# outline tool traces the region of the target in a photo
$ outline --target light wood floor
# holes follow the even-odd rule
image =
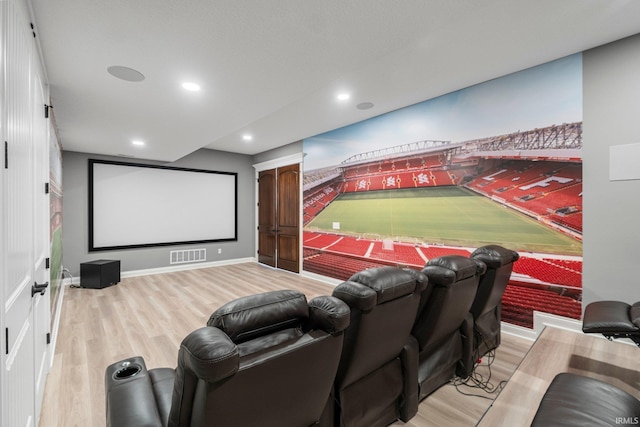
[[[109,364],[134,355],[143,356],[149,369],[157,367],[175,367],[179,343],[190,331],[205,325],[212,311],[227,302],[242,296],[278,289],[297,289],[306,294],[308,299],[321,295],[331,295],[332,285],[294,274],[265,267],[255,263],[245,263],[232,265],[123,279],[118,285],[100,289],[66,288],[53,366],[47,380],[39,427],[84,427],[105,426],[104,371]],[[396,422],[394,426],[426,427],[435,426],[475,426],[491,403],[486,397],[496,397],[468,387],[459,387],[466,393],[474,393],[485,397],[464,396],[452,385],[446,385],[420,403],[419,413],[408,423]],[[492,368],[491,382],[495,385],[510,377],[531,345],[531,341],[503,333],[503,341],[497,352]],[[476,371],[486,377],[489,371],[482,364]]]
[[[480,422],[480,427],[489,427],[523,425],[529,426],[535,415],[539,403],[552,380],[558,373],[569,372],[595,378],[617,386],[640,399],[640,375],[638,359],[640,350],[634,345],[630,345],[620,342],[610,342],[597,335],[589,335],[547,326],[541,333],[533,346],[509,381],[504,390]]]

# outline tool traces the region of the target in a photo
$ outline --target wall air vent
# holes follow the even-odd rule
[[[196,249],[178,250],[170,251],[170,264],[178,264],[198,262],[206,261],[206,249],[202,248],[203,249]]]

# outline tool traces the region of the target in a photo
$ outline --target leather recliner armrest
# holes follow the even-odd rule
[[[184,390],[195,390],[197,381],[217,382],[235,374],[239,368],[239,355],[238,348],[225,332],[215,327],[209,326],[197,329],[184,338],[181,344],[178,355],[178,366],[174,383],[171,410],[169,416],[169,425],[191,425],[192,409],[194,397],[193,393],[184,393]]]
[[[217,328],[213,327],[203,327],[191,332],[183,341],[179,353],[179,364],[186,370],[193,372],[197,377],[206,381],[213,382],[219,381],[236,373],[239,367],[239,355],[237,347],[224,332]]]
[[[418,379],[419,359],[418,342],[413,336],[409,336],[400,355],[403,373],[403,383],[402,402],[399,409],[399,417],[401,421],[408,422],[411,418],[417,414],[419,402],[419,388]]]
[[[328,296],[319,296],[309,301],[309,324],[311,329],[320,329],[331,334],[336,334],[342,332],[349,326],[350,320],[350,308],[346,303],[336,297]]]
[[[377,295],[375,291],[363,284],[351,281],[347,281],[338,285],[333,291],[332,296],[336,297],[347,303],[352,309],[356,309],[364,312],[372,310],[375,306],[377,302]]]
[[[460,327],[460,331],[462,342],[462,356],[457,367],[456,373],[459,377],[464,379],[469,377],[472,373],[476,360],[476,355],[474,352],[474,321],[471,313],[467,313],[463,322]]]
[[[106,416],[107,427],[121,427],[154,426],[161,427],[162,423],[155,399],[152,383],[143,358],[138,356],[117,362],[107,367],[105,372]]]
[[[471,254],[471,258],[477,259],[485,263],[488,268],[497,269],[509,263],[516,262],[519,258],[519,254],[516,252],[497,245],[487,245],[477,249]]]

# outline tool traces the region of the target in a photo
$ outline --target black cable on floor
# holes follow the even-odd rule
[[[463,395],[477,397],[494,400],[496,396],[486,396],[478,394],[465,392],[459,387],[464,386],[482,391],[487,394],[491,395],[495,394],[496,395],[503,389],[507,382],[508,381],[502,381],[495,385],[491,383],[491,378],[492,374],[491,367],[495,359],[495,349],[491,349],[484,357],[488,364],[482,366],[480,363],[480,358],[474,353],[474,364],[472,372],[468,378],[464,379],[458,377],[454,378],[451,382],[456,388],[457,391]],[[478,372],[478,367],[486,367],[488,370],[488,376],[485,378],[482,374]],[[483,344],[487,347],[487,344],[482,335],[477,330],[476,332],[478,338],[482,340]]]
[[[67,268],[63,268],[62,271],[61,277],[64,281],[65,273],[66,273],[71,282],[69,286],[72,288],[80,288],[80,285],[78,284],[73,284],[73,277],[69,270]]]

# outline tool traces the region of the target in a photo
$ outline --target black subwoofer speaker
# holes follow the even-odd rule
[[[81,287],[86,288],[100,289],[106,287],[117,284],[120,280],[120,260],[97,260],[80,264],[80,283]]]

